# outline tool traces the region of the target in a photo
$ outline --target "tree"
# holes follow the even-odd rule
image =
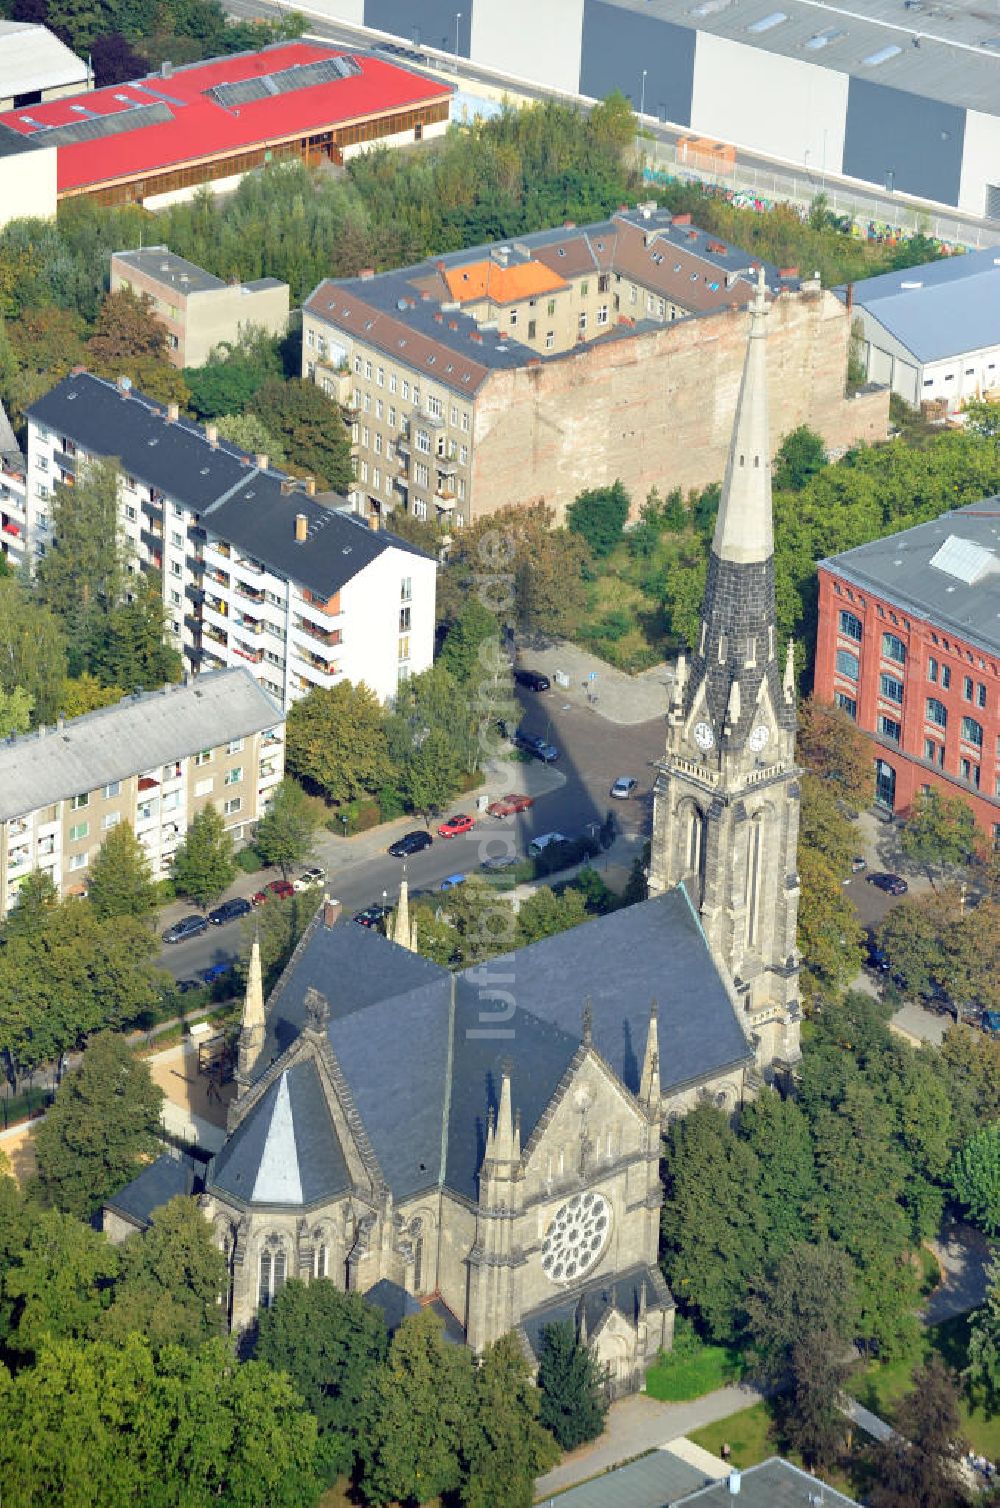
[[[802,763],[835,794],[848,810],[857,811],[869,806],[873,795],[873,768],[869,743],[845,710],[808,697],[799,708],[797,751]]]
[[[518,946],[523,946],[574,927],[588,919],[587,901],[578,889],[570,886],[557,896],[550,887],[542,886],[521,903],[517,915]]]
[[[369,1503],[384,1504],[397,1500],[423,1502],[435,1496],[455,1491],[461,1484],[461,1450],[472,1433],[475,1401],[471,1356],[467,1350],[446,1343],[440,1319],[429,1309],[404,1319],[392,1340],[386,1365],[375,1373],[365,1392],[360,1436],[361,1490]]]
[[[572,1321],[547,1324],[542,1331],[537,1382],[540,1393],[539,1423],[550,1432],[563,1450],[570,1450],[602,1433],[608,1410],[608,1400],[604,1390],[604,1376],[594,1354],[586,1345],[579,1342]]]
[[[587,607],[584,574],[590,560],[590,552],[585,540],[564,530],[555,530],[540,543],[537,551],[521,560],[515,577],[518,614],[522,626],[536,632],[556,636],[573,633]]]
[[[254,837],[254,845],[264,863],[281,867],[283,876],[287,879],[291,870],[313,856],[315,838],[319,820],[316,806],[295,781],[286,777],[277,788],[265,814],[258,824]]]
[[[745,1301],[750,1278],[761,1269],[764,1249],[763,1212],[757,1189],[758,1165],[754,1151],[735,1137],[723,1112],[702,1104],[669,1128],[664,1145],[663,1267],[674,1294],[689,1312],[694,1309],[712,1338],[729,1343],[742,1333],[745,1321]]]
[[[131,288],[121,287],[106,295],[98,314],[94,332],[87,345],[87,364],[95,374],[115,382],[120,376],[128,376],[139,391],[157,400],[186,406],[190,392],[181,373],[170,364],[168,356],[168,333],[166,327],[155,315],[152,301],[147,294],[137,295]]]
[[[774,1089],[764,1088],[755,1099],[744,1105],[740,1115],[739,1134],[757,1158],[757,1195],[761,1204],[762,1224],[768,1256],[771,1260],[780,1259],[790,1248],[807,1239],[811,1233],[810,1212],[814,1205],[817,1189],[816,1170],[809,1124],[799,1104],[793,1099],[783,1099]]]
[[[218,418],[216,425],[220,437],[229,441],[251,455],[266,454],[272,466],[279,467],[286,465],[286,452],[273,433],[255,413],[241,414],[227,414]]]
[[[853,904],[843,893],[843,868],[835,868],[821,850],[804,845],[799,850],[800,902],[798,917],[798,941],[802,956],[803,971],[801,980],[804,997],[811,1002],[823,998],[835,998],[843,992],[857,974],[861,958],[860,949],[861,931]]]
[[[815,1246],[801,1242],[788,1249],[764,1280],[755,1283],[748,1298],[749,1330],[764,1375],[773,1382],[787,1378],[791,1387],[778,1396],[783,1434],[809,1465],[829,1465],[837,1456],[848,1426],[837,1405],[845,1379],[858,1316],[851,1261],[845,1252],[825,1242]]]
[[[629,513],[630,497],[619,479],[611,485],[581,492],[567,508],[567,524],[570,531],[582,537],[587,543],[594,558],[600,559],[609,555],[619,541]]]
[[[980,1390],[984,1397],[987,1413],[994,1413],[1000,1394],[1000,1258],[995,1253],[986,1270],[987,1286],[984,1303],[972,1313],[968,1346],[968,1362],[964,1375],[972,1388]]]
[[[154,912],[158,901],[158,886],[153,879],[145,850],[136,838],[130,823],[121,822],[111,830],[105,839],[91,867],[88,882],[88,900],[101,920],[116,916],[131,916],[142,919]]]
[[[776,455],[773,471],[773,487],[784,490],[800,491],[812,477],[827,465],[826,448],[822,437],[806,425],[801,425],[784,437]]]
[[[510,896],[497,890],[484,876],[473,874],[461,885],[449,892],[445,904],[446,916],[451,928],[453,943],[449,961],[463,965],[470,965],[511,951],[516,941],[516,923]]]
[[[118,604],[87,647],[88,666],[105,685],[122,687],[129,692],[152,689],[181,679],[183,664],[180,653],[165,641],[165,615],[159,572],[145,571],[135,583],[130,600]]]
[[[961,797],[944,797],[933,787],[926,791],[918,792],[911,805],[910,813],[901,830],[900,841],[903,851],[912,862],[923,866],[933,886],[935,875],[943,869],[968,863],[976,846],[976,830],[974,812]]]
[[[7,393],[13,423],[21,423],[29,406],[85,359],[83,337],[83,321],[75,311],[48,303],[40,307],[18,308],[16,319],[9,325],[8,332],[19,370]]]
[[[316,913],[317,903],[316,890],[309,889],[284,898],[273,898],[255,909],[252,915],[244,918],[240,971],[245,981],[251,948],[255,939],[259,942],[265,989],[270,990],[276,982],[292,954],[296,945]]]
[[[159,1151],[157,1136],[164,1092],[153,1082],[148,1066],[134,1056],[123,1039],[107,1031],[92,1037],[78,1067],[64,1078],[46,1118],[39,1126],[35,1138],[39,1192],[46,1201],[67,1212],[87,1219],[105,1199],[137,1175],[143,1163]]]
[[[23,1357],[34,1356],[51,1340],[86,1337],[99,1318],[104,1304],[103,1292],[118,1271],[118,1254],[106,1238],[72,1215],[49,1210],[28,1212],[24,1240],[1,1281],[4,1298],[13,1308],[13,1333],[8,1342],[9,1349]]]
[[[966,1447],[959,1434],[960,1423],[958,1395],[953,1376],[941,1358],[933,1353],[925,1365],[913,1371],[913,1388],[896,1407],[897,1432],[872,1452],[874,1479],[868,1498],[873,1508],[958,1508],[971,1500],[962,1474],[962,1457]]]
[[[30,599],[18,580],[0,577],[0,687],[9,694],[21,690],[32,699],[35,718],[40,724],[54,721],[61,707],[62,690],[67,668],[65,639],[60,625],[50,612]]]
[[[126,693],[122,687],[113,685],[105,686],[88,670],[77,677],[64,679],[60,702],[60,710],[66,719],[72,719],[103,707],[115,705]]]
[[[140,78],[148,72],[148,64],[146,58],[134,49],[120,33],[114,32],[94,39],[91,49],[91,60],[94,71],[96,87],[103,88]]]
[[[289,468],[297,476],[312,475],[321,490],[329,489],[346,494],[353,484],[349,431],[340,408],[313,383],[296,378],[285,381],[277,377],[269,377],[262,383],[251,401],[251,409],[277,437],[289,459]]]
[[[121,1249],[121,1264],[110,1307],[102,1316],[98,1329],[102,1338],[122,1340],[130,1333],[142,1334],[156,1350],[168,1343],[193,1348],[223,1331],[226,1316],[220,1300],[227,1283],[226,1258],[214,1242],[212,1228],[193,1198],[180,1195],[152,1212],[150,1227],[140,1235],[130,1238]]]
[[[465,686],[474,682],[481,663],[480,654],[481,647],[490,640],[497,640],[499,633],[497,618],[476,595],[466,598],[448,630],[437,661],[451,673],[458,685]]]
[[[55,542],[38,564],[37,581],[40,600],[59,618],[73,645],[81,648],[102,631],[122,596],[125,578],[125,557],[118,513],[119,466],[115,459],[99,459],[82,466],[73,487],[57,483],[52,508],[52,526]]]
[[[210,803],[195,815],[173,859],[173,875],[178,891],[203,908],[218,898],[232,881],[236,873],[232,839],[225,829],[223,818],[215,806]]]
[[[986,439],[995,439],[1000,436],[1000,411],[996,404],[984,399],[967,399],[963,405],[963,411],[966,417],[966,429]]]
[[[389,1347],[382,1311],[365,1302],[360,1293],[343,1293],[330,1281],[301,1282],[293,1279],[286,1284],[270,1308],[261,1311],[255,1355],[275,1371],[286,1373],[318,1423],[319,1461],[326,1477],[331,1481],[352,1471],[358,1449],[362,1402],[376,1369],[384,1365]]]
[[[988,1235],[994,1237],[1000,1236],[1000,1124],[983,1126],[956,1152],[950,1171],[952,1190],[958,1201],[964,1206],[970,1220]]]
[[[332,801],[342,803],[376,792],[392,778],[393,768],[389,753],[385,714],[374,693],[363,683],[356,685],[343,681],[330,688],[315,688],[289,708],[286,735],[286,758],[289,772],[312,783]]]
[[[32,712],[34,704],[31,695],[19,686],[8,692],[0,686],[0,738],[5,739],[11,735],[27,732],[30,726]]]
[[[529,1364],[515,1335],[510,1332],[486,1349],[475,1375],[474,1425],[464,1450],[465,1480],[460,1494],[465,1508],[532,1508],[535,1478],[558,1461],[559,1451],[551,1434],[539,1422],[539,1390],[532,1385]]]

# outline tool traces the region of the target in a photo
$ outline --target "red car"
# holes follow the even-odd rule
[[[475,824],[473,818],[465,814],[456,814],[441,824],[437,830],[440,837],[445,838],[450,838],[465,834],[473,830]]]
[[[254,906],[258,905],[273,897],[283,899],[292,897],[295,893],[293,884],[285,879],[272,881],[260,891],[253,895],[251,899]]]
[[[533,798],[524,794],[510,793],[491,803],[487,808],[488,814],[499,819],[525,811],[533,806]]]

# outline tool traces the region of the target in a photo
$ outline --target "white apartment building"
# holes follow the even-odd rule
[[[165,876],[193,817],[208,804],[215,804],[236,844],[246,841],[266,808],[284,773],[284,717],[277,705],[245,670],[228,670],[150,693],[128,697],[118,704],[0,743],[0,918],[16,903],[21,882],[36,869],[50,876],[60,896],[84,892],[88,871],[109,832],[121,821],[129,822],[147,855],[154,876]]]
[[[26,513],[26,465],[4,409],[0,404],[0,549],[12,567],[16,569],[22,564],[25,544]]]
[[[168,629],[193,672],[243,665],[284,708],[316,686],[363,681],[385,702],[392,698],[400,681],[427,668],[433,661],[436,561],[397,537],[371,528],[349,512],[345,498],[319,499],[312,484],[295,480],[219,438],[213,426],[201,427],[134,391],[124,378],[116,385],[77,370],[35,403],[29,412],[28,473],[25,520],[26,550],[32,563],[51,545],[51,501],[56,483],[73,486],[79,469],[90,459],[115,456],[121,467],[120,520],[135,569],[160,572]]]

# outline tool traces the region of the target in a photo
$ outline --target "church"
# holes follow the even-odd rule
[[[787,1075],[799,1054],[796,851],[798,798],[791,647],[782,655],[775,622],[766,358],[766,299],[762,278],[755,302],[696,649],[678,664],[655,789],[648,900],[459,973],[417,955],[402,896],[391,938],[340,920],[337,902],[324,902],[266,1002],[257,952],[252,956],[226,1142],[208,1167],[200,1202],[230,1265],[229,1318],[234,1330],[246,1329],[290,1277],[325,1279],[406,1310],[431,1304],[452,1336],[478,1351],[512,1328],[535,1357],[545,1324],[569,1319],[595,1349],[615,1394],[639,1388],[648,1364],[672,1343],[674,1304],[657,1264],[662,1188],[658,1169],[662,1127],[703,1099],[732,1111],[762,1083]]]

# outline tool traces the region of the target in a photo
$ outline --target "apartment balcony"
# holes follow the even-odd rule
[[[321,677],[332,677],[340,673],[340,662],[333,661],[327,662],[317,656],[309,654],[298,648],[295,652],[295,658],[307,666],[316,674]]]
[[[76,455],[56,448],[53,455],[53,458],[56,465],[63,470],[71,474],[75,474],[76,464]]]
[[[342,642],[342,629],[324,629],[303,618],[293,621],[293,627],[317,642],[328,647],[340,646]]]
[[[231,558],[231,548],[229,544],[221,541],[209,540],[206,538],[205,546],[206,550],[228,560]]]
[[[429,412],[421,412],[418,410],[414,410],[415,417],[421,422],[425,424],[432,429],[440,429],[444,428],[446,422],[443,415],[435,415]]]
[[[10,819],[7,825],[9,839],[21,835],[29,830],[30,823],[28,818]]]
[[[255,648],[247,644],[234,641],[230,647],[232,652],[244,659],[254,664],[263,663],[264,655],[263,649]]]
[[[220,630],[213,624],[207,621],[202,625],[203,641],[208,640],[215,644],[224,648],[228,648],[228,638],[226,634]]]
[[[150,774],[146,774],[139,777],[137,789],[141,793],[145,793],[154,790],[158,790],[160,785],[160,779]]]
[[[23,535],[23,526],[19,523],[11,519],[4,514],[2,524],[2,533],[11,538],[20,539]]]
[[[265,601],[265,593],[263,589],[256,589],[248,585],[237,580],[235,587],[235,591],[236,595],[243,599],[254,603],[257,605],[263,605]]]
[[[284,740],[279,730],[272,729],[264,732],[261,736],[261,746],[270,749],[283,746]]]
[[[244,633],[256,637],[264,633],[270,627],[262,620],[253,618],[243,614],[237,614],[234,619],[234,626]]]
[[[329,358],[320,356],[316,364],[317,372],[322,374],[323,383],[330,383],[330,396],[344,408],[350,408],[353,398],[353,376],[349,370],[333,364]]]
[[[395,441],[397,453],[397,459],[401,461],[410,457],[412,450],[411,442],[408,436],[400,434]]]
[[[209,671],[219,669],[227,668],[228,661],[211,652],[203,644],[201,652],[201,660],[202,668]]]
[[[259,562],[251,557],[241,557],[237,556],[235,560],[236,566],[245,571],[256,576],[260,576],[264,574],[264,566]]]

